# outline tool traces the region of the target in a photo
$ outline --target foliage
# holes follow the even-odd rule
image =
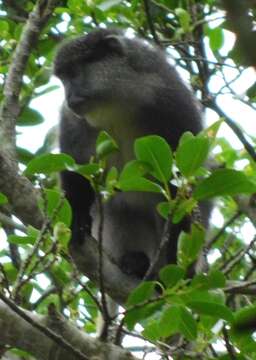
[[[62,39],[92,30],[96,26],[115,26],[135,32],[166,47],[171,59],[184,76],[188,78],[195,93],[206,110],[205,117],[209,126],[196,136],[190,133],[183,134],[176,151],[172,151],[163,138],[153,135],[136,139],[134,146],[134,158],[119,171],[115,168],[107,169],[108,157],[119,148],[113,139],[103,131],[98,138],[94,157],[89,164],[79,165],[67,154],[55,154],[55,130],[50,129],[42,147],[33,154],[30,148],[17,147],[17,154],[23,174],[41,191],[40,207],[48,220],[41,229],[21,225],[12,215],[6,195],[0,191],[0,221],[1,225],[0,270],[1,289],[23,308],[45,315],[50,304],[54,303],[60,312],[84,328],[87,333],[95,334],[98,309],[96,299],[98,288],[86,278],[80,278],[69,258],[67,249],[70,236],[71,209],[59,188],[58,172],[66,169],[76,171],[90,180],[102,201],[106,201],[120,191],[143,191],[159,193],[163,198],[156,208],[163,218],[175,224],[190,215],[194,223],[190,232],[180,234],[178,249],[178,262],[161,269],[158,281],[144,281],[130,295],[124,308],[114,322],[132,336],[138,333],[159,349],[159,355],[154,352],[154,360],[169,355],[176,359],[182,347],[184,358],[256,359],[255,261],[255,234],[256,216],[255,209],[256,175],[255,156],[256,138],[249,125],[245,137],[241,129],[255,110],[256,86],[250,77],[248,63],[238,42],[234,41],[231,20],[226,18],[222,7],[214,1],[172,0],[143,1],[135,0],[94,0],[90,1],[62,0],[56,8],[29,58],[19,98],[21,109],[17,121],[17,131],[27,133],[47,120],[33,106],[32,100],[51,94],[53,107],[56,87],[51,80],[51,66],[56,48]],[[3,90],[13,52],[19,41],[22,30],[36,1],[22,0],[15,5],[10,1],[0,1],[0,30],[2,38],[0,42],[0,101],[4,100]],[[212,200],[216,208],[213,213],[211,226],[207,234],[197,216],[198,202]],[[207,271],[190,274],[191,267],[204,251],[210,266]],[[223,110],[226,99],[237,111],[228,116]],[[16,349],[12,352],[27,360],[29,355]],[[182,346],[171,342],[176,334],[180,335]],[[241,141],[238,146],[226,122]],[[255,23],[255,6],[248,12]],[[170,181],[176,189],[174,196],[169,189]],[[233,116],[238,123],[238,129],[234,127]],[[142,331],[138,330],[137,324],[142,325]],[[190,349],[184,346],[190,342]]]

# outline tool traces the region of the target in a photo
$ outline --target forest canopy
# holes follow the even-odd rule
[[[197,1],[193,0],[0,0],[0,293],[0,354],[3,359],[212,359],[256,359],[255,331],[256,327],[256,279],[255,275],[256,223],[256,140],[255,133],[256,87],[255,78],[256,56],[255,26],[256,18],[256,3],[252,0]],[[170,150],[163,138],[154,135],[137,139],[134,145],[134,159],[120,171],[113,167],[109,170],[106,165],[112,151],[118,151],[115,140],[106,132],[100,133],[95,146],[95,157],[90,163],[78,165],[72,157],[58,151],[58,133],[57,118],[53,125],[40,109],[44,107],[55,116],[59,110],[61,85],[53,76],[53,61],[57,50],[62,42],[75,36],[88,33],[98,27],[123,29],[131,36],[136,35],[162,49],[196,96],[201,108],[205,122],[205,129],[197,135],[184,133],[175,152]],[[193,224],[189,232],[182,232],[179,238],[176,264],[170,264],[161,269],[156,280],[146,278],[141,282],[126,274],[102,251],[100,243],[91,238],[86,244],[86,258],[77,254],[76,265],[68,251],[72,213],[70,205],[60,187],[59,172],[72,169],[90,180],[100,202],[106,201],[121,191],[155,192],[164,195],[157,207],[158,213],[165,219],[167,232],[187,216],[191,217]],[[209,227],[205,229],[197,211],[199,201],[211,201],[214,207]],[[178,189],[175,195],[168,193],[169,181],[174,181]],[[204,266],[189,274],[189,269],[204,258]],[[100,314],[104,321],[104,333],[98,338]],[[107,304],[109,295],[119,306],[114,306],[114,314]],[[36,132],[35,143],[42,144],[35,149],[30,145]],[[145,146],[151,155],[145,156]],[[107,271],[102,275],[102,263]],[[47,131],[44,137],[42,124]]]

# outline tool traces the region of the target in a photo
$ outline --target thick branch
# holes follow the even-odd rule
[[[228,282],[228,286],[224,289],[225,292],[231,294],[235,294],[254,295],[255,297],[256,293],[256,281],[254,280],[252,281],[232,281]]]
[[[27,351],[40,360],[55,359],[76,360],[77,356],[65,350],[49,337],[43,334],[40,330],[36,329],[33,325],[21,317],[12,310],[4,303],[0,300],[0,344],[6,344]],[[102,343],[98,340],[87,335],[69,322],[63,321],[61,318],[54,322],[50,317],[40,316],[26,311],[25,314],[35,322],[52,330],[66,341],[71,344],[74,349],[77,349],[89,359],[116,360],[137,360],[130,353],[114,345],[106,343]]]
[[[16,136],[15,127],[20,108],[19,97],[22,85],[22,80],[31,51],[37,42],[41,31],[47,22],[59,0],[38,0],[36,5],[30,15],[21,35],[20,40],[16,48],[4,87],[4,99],[0,111],[0,172],[1,176],[0,181],[0,189],[8,198],[13,212],[26,223],[29,223],[39,228],[42,223],[42,217],[37,206],[37,197],[32,185],[27,179],[18,175],[18,166],[16,161],[15,146]]]
[[[31,51],[38,40],[39,35],[59,0],[50,0],[46,1],[38,0],[38,1],[34,9],[30,14],[27,22],[24,28],[20,39],[15,51],[5,84],[4,89],[4,100],[0,112],[0,144],[1,150],[6,152],[14,157],[15,153],[15,142],[16,136],[15,129],[16,121],[20,111],[19,97],[22,85],[22,80]]]
[[[5,214],[0,212],[0,224],[3,225],[4,228],[16,229],[21,231],[25,233],[26,231],[26,227],[23,225],[17,222],[16,222],[10,217]]]
[[[17,173],[17,167],[15,162],[8,157],[0,153],[0,191],[4,193],[7,197],[11,206],[11,211],[26,224],[30,224],[38,228],[40,228],[43,222],[43,218],[41,213],[38,207],[37,200],[37,193],[33,186],[28,179],[22,176]]]

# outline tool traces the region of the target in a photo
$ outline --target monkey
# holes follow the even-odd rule
[[[54,73],[63,83],[65,94],[65,100],[61,111],[59,143],[61,152],[71,155],[79,165],[87,163],[95,152],[95,142],[100,131],[105,129],[116,141],[120,149],[110,160],[110,166],[115,166],[120,170],[127,161],[133,159],[133,143],[136,138],[147,135],[156,134],[164,138],[174,151],[182,134],[187,131],[197,135],[203,128],[201,112],[190,89],[185,85],[175,69],[168,61],[166,54],[158,47],[147,43],[139,38],[129,38],[120,29],[96,29],[86,34],[65,42],[58,50],[54,62]],[[114,258],[122,271],[131,276],[142,279],[148,270],[156,252],[163,232],[165,222],[156,211],[156,205],[161,199],[160,195],[146,192],[119,192],[104,204],[103,246]],[[89,234],[97,238],[97,228],[99,224],[99,211],[95,202],[95,194],[89,181],[77,173],[70,171],[63,171],[61,175],[62,187],[72,208],[73,216],[71,229],[72,233],[70,244],[71,248],[81,246]],[[157,270],[163,266],[177,261],[177,243],[180,232],[189,228],[187,220],[171,227],[168,243],[158,261]]]

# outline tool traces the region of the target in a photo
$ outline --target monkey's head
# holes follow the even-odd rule
[[[83,116],[87,116],[96,110],[105,106],[114,105],[136,108],[137,104],[143,104],[144,98],[148,103],[154,97],[153,92],[156,85],[163,81],[159,75],[159,69],[167,64],[160,51],[146,44],[140,40],[127,38],[121,30],[99,29],[85,35],[81,36],[70,41],[61,46],[58,51],[55,59],[54,68],[54,73],[62,82],[64,86],[67,105],[77,114]]]

